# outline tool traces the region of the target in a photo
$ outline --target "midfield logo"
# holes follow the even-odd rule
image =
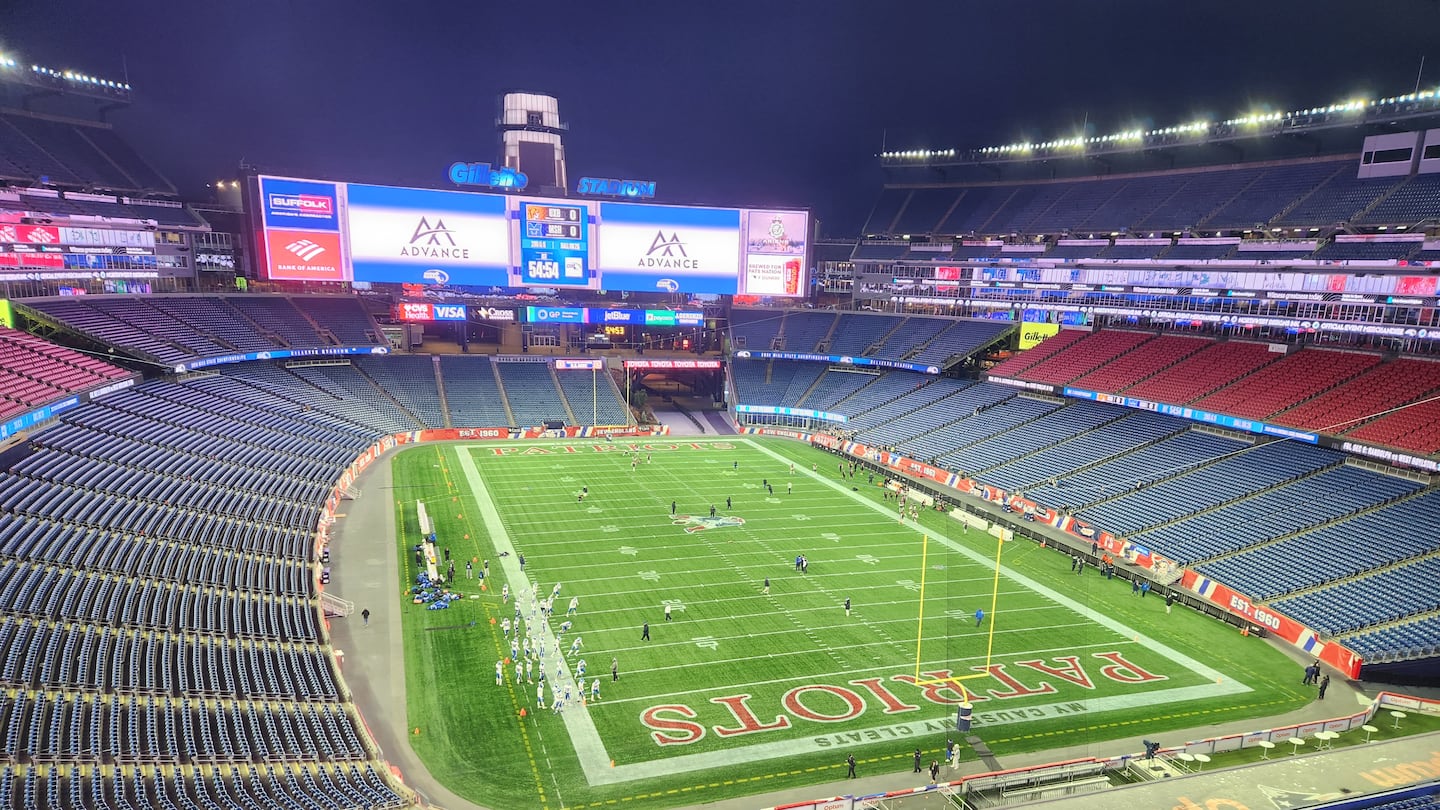
[[[691,533],[725,527],[737,527],[745,524],[745,519],[735,516],[718,516],[714,517],[685,515],[675,517],[672,521],[672,525],[685,526],[686,533]]]

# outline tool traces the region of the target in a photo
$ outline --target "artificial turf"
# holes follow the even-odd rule
[[[650,808],[684,805],[839,779],[852,753],[862,774],[908,770],[917,747],[928,765],[953,737],[958,686],[934,682],[965,674],[977,732],[1003,762],[1006,755],[1272,715],[1296,709],[1313,698],[1290,659],[1264,643],[1187,609],[1166,612],[1162,596],[1134,597],[1128,584],[1070,570],[1069,558],[1026,539],[1006,543],[932,509],[904,522],[863,468],[854,478],[841,477],[836,456],[787,440],[733,439],[638,443],[597,440],[432,446],[406,451],[394,461],[408,701],[412,743],[434,777],[457,794],[491,807],[586,807],[617,801]],[[513,663],[497,687],[494,664],[511,656],[500,625],[520,602],[525,627],[547,640],[547,673],[579,635],[581,652],[564,656],[563,684],[583,657],[602,697],[582,706],[576,693],[562,716],[536,706],[536,684],[516,681]],[[441,548],[448,548],[457,566],[457,599],[447,611],[412,605],[418,501],[425,501]],[[560,583],[548,632],[530,618],[530,592],[547,594]],[[466,559],[491,567],[485,590],[463,572]],[[580,598],[577,616],[565,617],[571,596]],[[795,556],[808,557],[808,572],[795,571]],[[997,548],[1004,573],[994,577]]]

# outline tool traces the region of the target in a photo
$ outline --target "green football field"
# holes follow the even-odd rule
[[[409,717],[413,745],[436,778],[457,794],[492,807],[587,807],[619,802],[652,807],[686,805],[843,778],[845,756],[855,755],[861,775],[909,771],[916,747],[927,762],[941,757],[963,692],[973,704],[974,730],[1002,761],[1011,754],[1167,731],[1290,711],[1311,699],[1289,658],[1228,626],[1180,608],[1167,615],[1161,596],[1133,597],[1128,584],[1070,570],[1068,558],[1022,538],[1006,543],[930,509],[902,522],[877,480],[841,478],[836,457],[792,441],[739,438],[632,444],[599,440],[432,446],[408,450],[394,461]],[[422,500],[457,568],[459,598],[445,611],[410,604]],[[510,647],[531,640],[530,672],[517,671]],[[467,558],[478,574],[489,561],[486,589],[465,575]],[[548,622],[535,608],[559,586]],[[559,714],[552,709],[556,688],[571,698]],[[545,709],[536,703],[543,660]],[[576,671],[582,658],[588,669],[581,689]],[[796,571],[795,556],[806,555],[808,571]]]

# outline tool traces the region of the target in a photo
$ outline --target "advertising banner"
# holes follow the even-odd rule
[[[1251,600],[1222,584],[1187,569],[1181,578],[1181,584],[1222,609],[1245,618],[1256,625],[1261,626],[1310,655],[1335,667],[1350,678],[1358,677],[1362,660],[1353,652],[1337,643],[1323,643],[1313,630],[1272,610],[1254,604]]]
[[[465,321],[467,317],[466,305],[461,304],[442,304],[438,303],[402,301],[396,304],[394,313],[397,320],[410,322],[447,321]]]
[[[565,307],[542,307],[528,306],[526,310],[526,323],[565,323],[580,324],[586,322],[586,312],[585,308]]]
[[[338,232],[340,228],[336,183],[268,177],[260,178],[260,205],[262,209],[264,225],[268,228],[292,228]]]
[[[720,360],[657,359],[655,360],[627,360],[623,362],[627,369],[700,369],[717,370],[721,368],[722,364]]]
[[[287,229],[271,229],[266,232],[266,242],[269,278],[280,280],[340,282],[345,280],[340,233],[298,231]]]
[[[347,192],[349,248],[355,281],[444,284],[449,283],[483,286],[508,286],[510,260],[505,196],[359,185],[350,185]]]
[[[554,366],[556,370],[604,370],[604,359],[594,358],[557,358],[554,362]]]
[[[737,269],[740,264],[740,210],[610,203],[600,203],[602,237],[599,241],[599,265],[605,288],[612,289],[721,294],[737,293]]]
[[[785,211],[762,211],[748,210],[746,214],[746,259],[739,292],[753,295],[790,297],[804,295],[804,261],[808,244],[808,216],[805,212]]]
[[[1052,323],[1025,322],[1021,324],[1019,346],[1020,351],[1027,350],[1035,347],[1045,340],[1058,334],[1060,330],[1060,324]]]
[[[0,225],[0,243],[7,244],[55,245],[61,244],[60,228],[52,226],[45,226],[17,224]]]

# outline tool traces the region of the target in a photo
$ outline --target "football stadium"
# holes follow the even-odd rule
[[[145,88],[0,55],[0,809],[672,808],[1403,808],[1435,806],[1440,778],[1440,89],[1044,141],[885,151],[863,231],[822,240],[809,209],[677,205],[654,182],[572,175],[560,98],[516,91],[500,98],[499,153],[437,166],[428,186],[246,168],[207,201],[187,199],[164,174],[164,154],[110,123]]]

